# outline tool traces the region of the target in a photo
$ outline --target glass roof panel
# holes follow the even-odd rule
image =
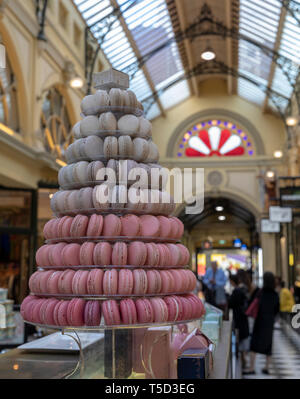
[[[184,80],[180,82],[176,84],[175,84],[165,91],[164,91],[160,97],[160,99],[162,106],[166,109],[170,108],[186,99],[190,96],[190,93],[188,84],[186,80]]]
[[[284,22],[280,45],[278,50],[279,54],[287,58],[292,61],[292,66],[286,71],[288,72],[291,84],[280,68],[276,65],[274,77],[272,83],[272,88],[285,95],[290,98],[292,94],[293,89],[294,88],[290,85],[295,83],[297,76],[299,72],[300,58],[300,27],[295,19],[287,12]],[[295,11],[299,18],[300,16],[300,12]]]
[[[147,118],[150,120],[151,120],[161,115],[160,109],[159,108],[157,104],[158,103],[154,103],[151,107],[146,114]]]
[[[240,13],[239,24],[241,33],[250,39],[273,50],[275,45],[277,35],[282,3],[278,0],[240,0]],[[241,39],[239,42],[238,69],[241,74],[257,83],[263,87],[267,86],[271,68],[272,60],[263,50],[256,46],[245,40]],[[263,105],[265,97],[265,93],[259,87],[243,78],[238,78],[238,94],[245,98],[259,105]]]

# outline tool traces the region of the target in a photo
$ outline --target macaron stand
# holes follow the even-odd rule
[[[151,124],[143,115],[143,107],[129,88],[129,76],[113,69],[94,75],[96,94],[85,97],[82,103],[82,120],[74,126],[75,141],[67,149],[65,154],[68,164],[59,171],[60,190],[51,198],[51,207],[55,216],[44,228],[46,243],[36,253],[37,271],[31,276],[29,284],[31,293],[22,303],[21,313],[25,321],[43,329],[58,330],[75,340],[80,350],[79,360],[74,370],[65,377],[116,378],[178,378],[177,361],[185,350],[197,348],[207,360],[205,378],[212,366],[213,341],[201,332],[201,325],[205,310],[203,303],[196,295],[191,294],[196,284],[195,276],[188,268],[189,257],[188,250],[180,242],[184,227],[177,218],[170,216],[175,209],[175,205],[165,189],[166,181],[162,173],[154,187],[147,182],[152,169],[161,170],[158,160],[158,150],[151,138]],[[99,334],[98,348],[102,348],[96,361],[86,354],[82,346],[80,335],[87,332]],[[113,170],[119,178],[118,183],[113,186],[107,183],[107,169]],[[138,180],[129,174],[135,167],[141,171],[139,189],[133,186]],[[220,316],[216,320],[209,320],[220,325]],[[86,373],[88,362],[92,371]],[[125,193],[127,200],[121,201]]]

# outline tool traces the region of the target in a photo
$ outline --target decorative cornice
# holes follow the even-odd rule
[[[22,142],[21,140],[15,137],[3,132],[0,129],[0,145],[7,145],[13,150],[27,158],[33,162],[39,161],[46,166],[54,170],[58,171],[60,168],[55,159],[48,153],[44,151],[38,151]]]
[[[215,168],[215,169],[227,167],[238,167],[245,168],[252,167],[275,166],[279,166],[283,164],[285,160],[263,155],[256,155],[258,156],[244,157],[212,157],[186,158],[166,157],[160,158],[160,164],[166,167],[177,167],[182,168],[187,167],[194,168],[198,167],[209,168]]]

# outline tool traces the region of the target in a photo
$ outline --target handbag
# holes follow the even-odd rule
[[[257,295],[251,303],[245,312],[246,316],[251,317],[255,319],[256,319],[258,314],[260,302],[260,295]]]

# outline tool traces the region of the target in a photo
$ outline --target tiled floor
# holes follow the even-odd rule
[[[270,375],[266,375],[261,372],[265,365],[265,356],[263,355],[257,354],[256,359],[256,375],[246,375],[242,378],[249,379],[300,379],[300,334],[294,331],[289,325],[285,324],[279,325],[279,322],[274,330],[273,343],[273,353],[270,368]]]

